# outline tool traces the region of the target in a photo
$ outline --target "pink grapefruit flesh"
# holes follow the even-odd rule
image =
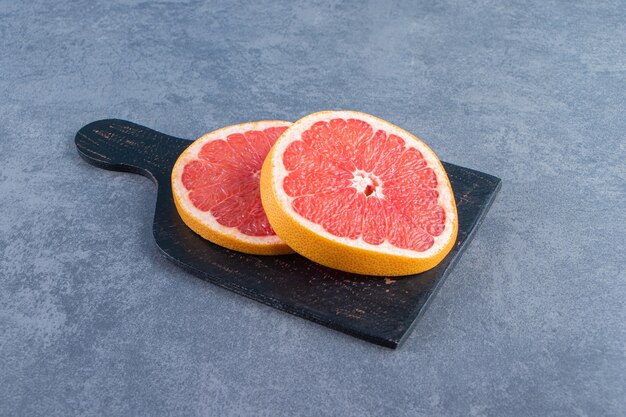
[[[291,251],[274,232],[264,212],[260,198],[259,179],[263,162],[272,145],[291,123],[280,121],[262,121],[227,127],[208,134],[194,142],[178,159],[172,173],[172,181],[174,196],[177,208],[186,224],[203,237],[228,248],[248,253],[263,254],[287,253]]]
[[[456,237],[457,221],[453,194],[446,174],[440,162],[430,148],[409,133],[387,122],[366,114],[354,112],[321,112],[306,117],[297,122],[283,134],[270,154],[263,169],[262,191],[263,202],[271,224],[285,242],[298,252],[322,264],[353,272],[381,275],[402,275],[432,268],[449,252]]]

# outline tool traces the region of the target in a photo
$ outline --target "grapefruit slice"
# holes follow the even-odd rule
[[[264,162],[261,177],[261,195],[266,214],[272,227],[286,244],[302,255],[323,265],[349,272],[371,275],[406,275],[419,273],[435,267],[453,247],[457,233],[457,214],[453,193],[446,173],[438,158],[428,146],[406,131],[374,116],[352,111],[325,111],[306,116],[295,123],[281,135]]]
[[[260,197],[259,178],[263,162],[272,145],[292,123],[284,121],[260,121],[226,127],[207,134],[195,141],[180,155],[175,164],[171,175],[173,196],[177,210],[185,224],[202,237],[214,243],[233,250],[251,254],[267,255],[284,254],[293,252],[275,233],[268,221],[263,209]]]

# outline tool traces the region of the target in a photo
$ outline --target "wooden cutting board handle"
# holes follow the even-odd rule
[[[75,136],[75,144],[80,155],[90,163],[104,169],[137,173],[144,175],[152,179],[159,185],[169,184],[169,177],[174,163],[182,151],[189,145],[191,141],[167,135],[137,124],[128,121],[115,119],[107,119],[93,122],[80,129]]]
[[[157,198],[153,223],[153,234],[157,245],[167,257],[180,264],[180,260],[172,255],[172,246],[176,246],[176,241],[184,239],[180,235],[173,239],[171,229],[175,228],[189,241],[199,240],[201,245],[206,243],[187,228],[178,215],[173,203],[170,177],[173,166],[179,155],[190,145],[192,141],[170,136],[128,121],[115,119],[107,119],[93,122],[80,129],[75,136],[75,142],[78,152],[88,163],[107,170],[130,172],[140,174],[152,179],[157,186]]]

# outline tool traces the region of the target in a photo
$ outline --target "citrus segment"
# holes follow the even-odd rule
[[[269,153],[262,170],[261,193],[263,204],[270,223],[282,239],[297,252],[321,264],[346,271],[372,275],[404,275],[422,272],[436,266],[452,248],[457,235],[457,213],[451,186],[441,163],[430,148],[411,134],[385,121],[363,113],[346,111],[332,111],[312,114],[298,121],[285,131]]]
[[[262,164],[272,145],[291,123],[283,121],[261,121],[227,127],[207,134],[192,143],[179,157],[172,171],[172,188],[176,207],[183,221],[194,231],[209,241],[231,249],[253,254],[279,254],[292,252],[274,232],[264,212],[260,197],[259,181]]]

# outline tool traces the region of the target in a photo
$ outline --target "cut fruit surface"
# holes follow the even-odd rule
[[[372,275],[408,275],[425,271],[437,265],[453,247],[457,233],[457,214],[453,193],[445,170],[432,150],[417,138],[399,127],[370,115],[349,111],[326,111],[312,114],[299,120],[283,133],[266,158],[261,175],[261,195],[264,208],[271,225],[284,242],[297,252],[320,264],[349,272]]]
[[[173,169],[171,178],[174,201],[179,214],[187,226],[207,240],[230,249],[252,254],[268,255],[292,253],[291,249],[277,236],[268,221],[263,209],[260,197],[259,179],[263,162],[270,149],[277,139],[292,123],[284,121],[260,121],[226,127],[207,134],[192,143],[178,158]]]

